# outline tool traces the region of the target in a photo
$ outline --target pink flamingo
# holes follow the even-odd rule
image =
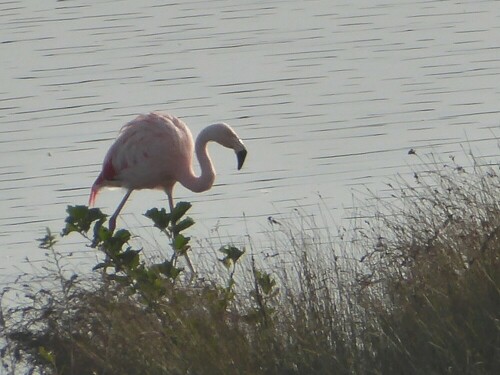
[[[215,170],[207,151],[207,142],[214,141],[225,147],[233,149],[237,155],[238,171],[243,165],[247,152],[243,142],[228,124],[219,123],[208,126],[201,131],[194,144],[191,132],[183,121],[171,115],[164,113],[154,112],[149,114],[140,116],[123,126],[117,138],[108,151],[104,159],[102,170],[92,186],[89,202],[89,206],[93,205],[99,190],[105,187],[122,187],[128,190],[109,221],[109,229],[114,232],[117,217],[133,190],[146,189],[163,189],[167,194],[171,212],[174,208],[172,194],[174,185],[177,181],[187,188],[194,192],[202,192],[211,188],[215,179]],[[195,176],[192,165],[193,150],[195,151],[201,168],[201,176]]]

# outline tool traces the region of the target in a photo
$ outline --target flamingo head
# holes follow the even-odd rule
[[[203,140],[205,136],[210,140],[215,141],[223,146],[234,150],[237,156],[237,166],[239,171],[242,167],[244,163],[247,154],[247,150],[243,142],[232,128],[228,125],[224,123],[217,123],[206,128],[202,131],[201,136]]]

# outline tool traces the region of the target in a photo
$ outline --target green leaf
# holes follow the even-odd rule
[[[106,215],[101,212],[99,208],[93,208],[89,209],[86,205],[79,205],[77,206],[67,206],[67,210],[68,215],[65,221],[66,225],[62,232],[63,236],[67,235],[72,232],[76,231],[82,233],[87,233],[89,230],[93,222],[96,221],[103,223],[106,219]]]
[[[159,228],[161,230],[165,230],[168,226],[171,220],[171,214],[166,212],[165,207],[160,210],[156,208],[151,208],[153,209],[148,210],[144,215],[149,218],[154,222],[155,227]]]
[[[87,206],[83,205],[80,205],[76,206],[67,206],[67,210],[66,210],[68,214],[73,220],[78,221],[84,219],[88,214],[89,209]]]
[[[189,243],[190,237],[185,237],[184,235],[180,234],[178,234],[175,238],[173,242],[173,245],[176,250],[180,250],[182,249]]]
[[[179,233],[184,230],[190,227],[194,224],[194,220],[190,217],[186,217],[186,218],[182,220],[172,228],[172,231],[175,233]]]
[[[245,250],[240,250],[236,247],[235,246],[225,245],[218,250],[227,256],[224,257],[230,260],[234,263],[236,263],[239,259],[245,252]]]
[[[256,277],[258,285],[261,287],[262,291],[264,294],[269,295],[273,290],[276,284],[276,282],[271,276],[269,273],[263,272],[256,270]]]
[[[101,225],[99,226],[98,227],[96,223],[95,231],[97,232],[95,237],[97,238],[101,241],[105,241],[112,237],[113,235],[113,233],[107,228]]]
[[[114,233],[113,238],[124,243],[128,242],[130,240],[131,236],[131,235],[129,231],[124,229],[121,229]]]
[[[124,244],[125,244],[130,240],[131,236],[130,232],[124,229],[116,231],[113,236],[108,238],[107,240],[103,241],[101,245],[104,251],[107,251],[115,255],[119,254]]]
[[[70,223],[66,223],[66,225],[61,232],[61,236],[65,236],[71,233],[72,232],[79,232],[79,231],[76,225]]]
[[[177,222],[192,206],[190,202],[186,202],[182,201],[184,202],[178,202],[173,210],[171,214],[171,219],[173,223]]]
[[[131,269],[135,269],[139,265],[140,259],[139,255],[140,251],[141,250],[133,250],[129,248],[125,251],[121,253],[117,256],[120,261],[122,262],[123,266],[125,266]]]

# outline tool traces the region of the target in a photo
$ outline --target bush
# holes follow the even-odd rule
[[[195,278],[179,266],[178,258],[189,255],[189,237],[181,234],[194,222],[185,216],[190,204],[181,204],[173,216],[155,208],[146,214],[170,240],[172,256],[160,263],[149,264],[142,251],[129,246],[130,233],[125,230],[110,233],[105,226],[106,218],[99,210],[78,206],[69,208],[64,234],[79,233],[103,254],[103,260],[95,268],[95,277],[82,280],[63,268],[64,257],[56,251],[56,237],[49,232],[40,243],[50,254],[54,272],[46,277],[47,287],[19,284],[3,291],[2,302],[11,293],[24,297],[24,303],[1,308],[0,323],[3,337],[2,362],[6,373],[102,374],[495,374],[500,369],[500,270],[499,263],[500,227],[499,178],[492,168],[475,166],[470,172],[454,164],[416,172],[412,183],[400,179],[391,185],[392,201],[382,199],[371,218],[351,231],[342,229],[337,238],[304,215],[287,220],[270,218],[273,228],[268,246],[244,257],[245,250],[231,244],[220,248],[221,262],[227,270],[208,278]]]

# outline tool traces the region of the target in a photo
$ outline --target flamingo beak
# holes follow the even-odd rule
[[[237,157],[238,165],[238,170],[240,170],[241,169],[243,165],[247,154],[247,150],[246,149],[242,149],[236,153]]]

